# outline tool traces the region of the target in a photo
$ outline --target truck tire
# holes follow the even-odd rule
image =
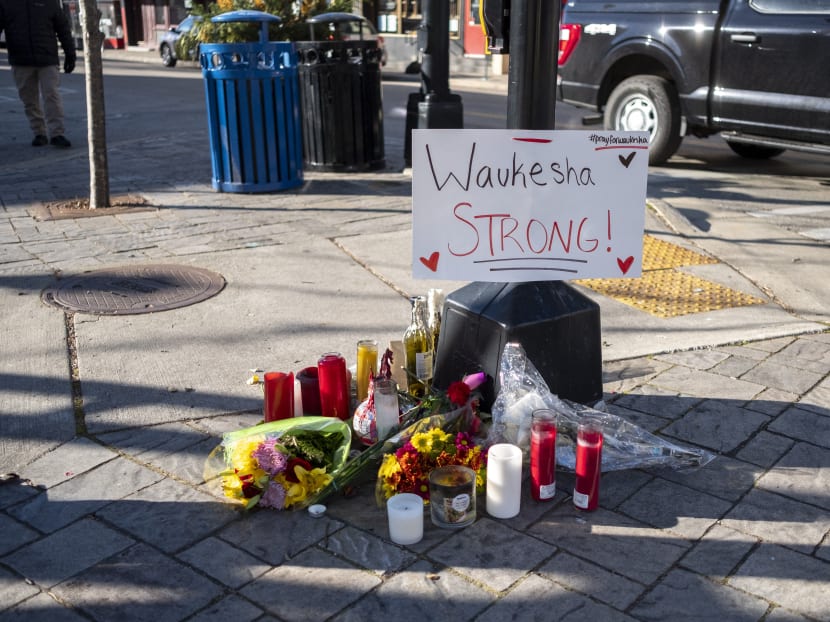
[[[679,102],[674,85],[659,76],[639,75],[624,80],[614,88],[609,97],[604,112],[604,125],[607,130],[628,131],[648,131],[650,135],[649,161],[650,165],[660,165],[670,158],[679,148],[682,138],[680,133],[681,117]]]
[[[726,142],[733,152],[742,157],[752,159],[768,159],[779,155],[785,151],[783,148],[768,147],[728,140]]]

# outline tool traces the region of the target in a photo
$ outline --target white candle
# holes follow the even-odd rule
[[[518,515],[520,508],[522,465],[522,452],[518,446],[506,443],[491,445],[488,451],[486,485],[486,511],[495,518],[507,519]]]
[[[420,496],[412,493],[402,493],[390,497],[387,502],[387,509],[390,537],[393,542],[404,545],[415,544],[423,538],[424,502]]]

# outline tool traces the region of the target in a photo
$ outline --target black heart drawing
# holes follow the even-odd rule
[[[633,159],[636,154],[636,152],[632,152],[626,157],[619,155],[618,157],[620,161],[626,169],[627,168],[628,168]]]

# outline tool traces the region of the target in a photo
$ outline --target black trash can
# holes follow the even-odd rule
[[[205,85],[214,189],[219,191],[253,193],[288,189],[303,184],[302,151],[302,131],[300,123],[296,54],[292,43],[268,41],[268,23],[281,21],[279,17],[258,11],[240,9],[211,18],[215,22],[261,22],[260,42],[256,43],[224,43],[200,44],[200,59]]]
[[[381,78],[381,63],[382,51],[376,40],[364,40],[361,27],[369,24],[359,16],[347,13],[324,13],[308,19],[312,41],[295,43],[299,59],[298,71],[302,124],[304,166],[310,169],[325,171],[362,171],[383,168],[385,164]]]

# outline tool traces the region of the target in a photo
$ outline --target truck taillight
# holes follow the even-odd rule
[[[577,24],[561,24],[560,31],[558,57],[558,65],[561,66],[566,62],[578,43],[581,32],[581,26]]]

